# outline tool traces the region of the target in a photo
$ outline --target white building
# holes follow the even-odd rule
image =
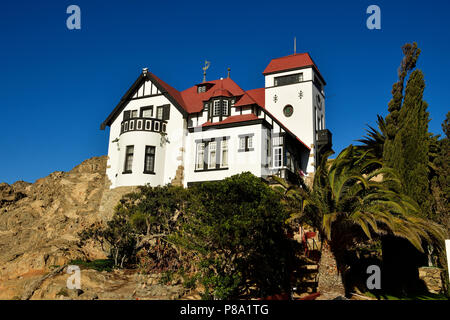
[[[299,173],[304,174],[314,172],[317,131],[325,129],[324,80],[308,53],[304,53],[273,59],[264,71],[265,87],[246,91],[240,88],[230,77],[223,79],[200,83],[183,91],[178,91],[145,69],[102,124],[101,129],[110,126],[107,174],[111,182],[111,188],[122,186],[179,184],[185,186],[191,183],[222,179],[248,170],[258,177],[265,178],[274,174],[287,178]]]

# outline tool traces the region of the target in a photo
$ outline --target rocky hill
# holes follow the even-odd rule
[[[158,288],[150,277],[143,277],[132,272],[118,271],[108,273],[88,270],[82,272],[82,291],[72,292],[66,289],[66,280],[69,275],[65,273],[65,266],[71,261],[77,259],[85,260],[106,259],[107,251],[98,243],[91,242],[80,247],[78,233],[93,224],[105,223],[112,215],[114,206],[124,193],[130,192],[133,188],[119,188],[109,191],[109,182],[105,175],[106,165],[106,157],[95,157],[85,161],[69,172],[55,172],[44,178],[38,180],[33,184],[21,181],[9,185],[5,183],[0,183],[0,299],[53,299],[57,298],[92,299],[118,299],[146,297],[171,298],[176,297],[180,288]]]

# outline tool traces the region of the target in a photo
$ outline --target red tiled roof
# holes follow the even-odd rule
[[[264,108],[265,108],[265,88],[256,88],[258,89],[254,89],[246,91],[247,94],[260,106]]]
[[[182,97],[181,93],[177,90],[162,80],[152,73],[149,72],[156,80],[168,93],[171,96],[178,102],[183,109],[187,111],[187,106]]]
[[[223,97],[221,96],[227,97],[231,97],[233,96],[229,90],[221,88],[219,89],[211,89],[214,90],[211,96],[212,97]]]
[[[186,105],[185,110],[189,113],[194,113],[202,111],[203,107],[203,103],[211,98],[215,93],[217,89],[227,90],[231,96],[240,96],[244,94],[244,91],[230,78],[226,78],[222,80],[209,81],[206,83],[214,85],[206,92],[198,93],[197,89],[197,85],[180,92],[182,99]]]
[[[246,94],[248,93],[246,91],[243,96],[234,104],[234,107],[246,106],[248,105],[257,104],[257,102],[253,99],[252,99],[250,95]]]
[[[308,53],[301,53],[299,54],[295,54],[279,58],[272,59],[269,64],[263,72],[264,75],[276,72],[293,69],[309,66],[313,66],[317,68],[314,63],[312,59]]]
[[[225,120],[218,122],[213,122],[215,123],[209,122],[209,121],[203,124],[202,127],[211,126],[221,124],[234,123],[247,121],[256,120],[259,118],[254,114],[252,113],[253,114],[249,114],[230,116],[225,119]]]

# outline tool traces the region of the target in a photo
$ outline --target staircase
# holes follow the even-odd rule
[[[291,277],[291,283],[293,299],[301,299],[317,292],[318,286],[318,282],[320,253],[320,249],[317,234],[314,232],[304,230],[300,228],[299,233],[293,238],[300,244],[299,249],[299,252],[296,253],[298,264]]]

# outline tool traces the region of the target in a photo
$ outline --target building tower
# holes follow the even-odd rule
[[[319,132],[325,131],[325,102],[324,87],[326,83],[315,64],[308,53],[299,53],[271,60],[263,73],[265,77],[265,109],[280,121],[295,135],[311,148],[309,159],[302,160],[307,162],[307,173],[311,173],[315,171],[315,167],[318,163],[317,154],[317,138]],[[329,143],[331,143],[331,134]]]

